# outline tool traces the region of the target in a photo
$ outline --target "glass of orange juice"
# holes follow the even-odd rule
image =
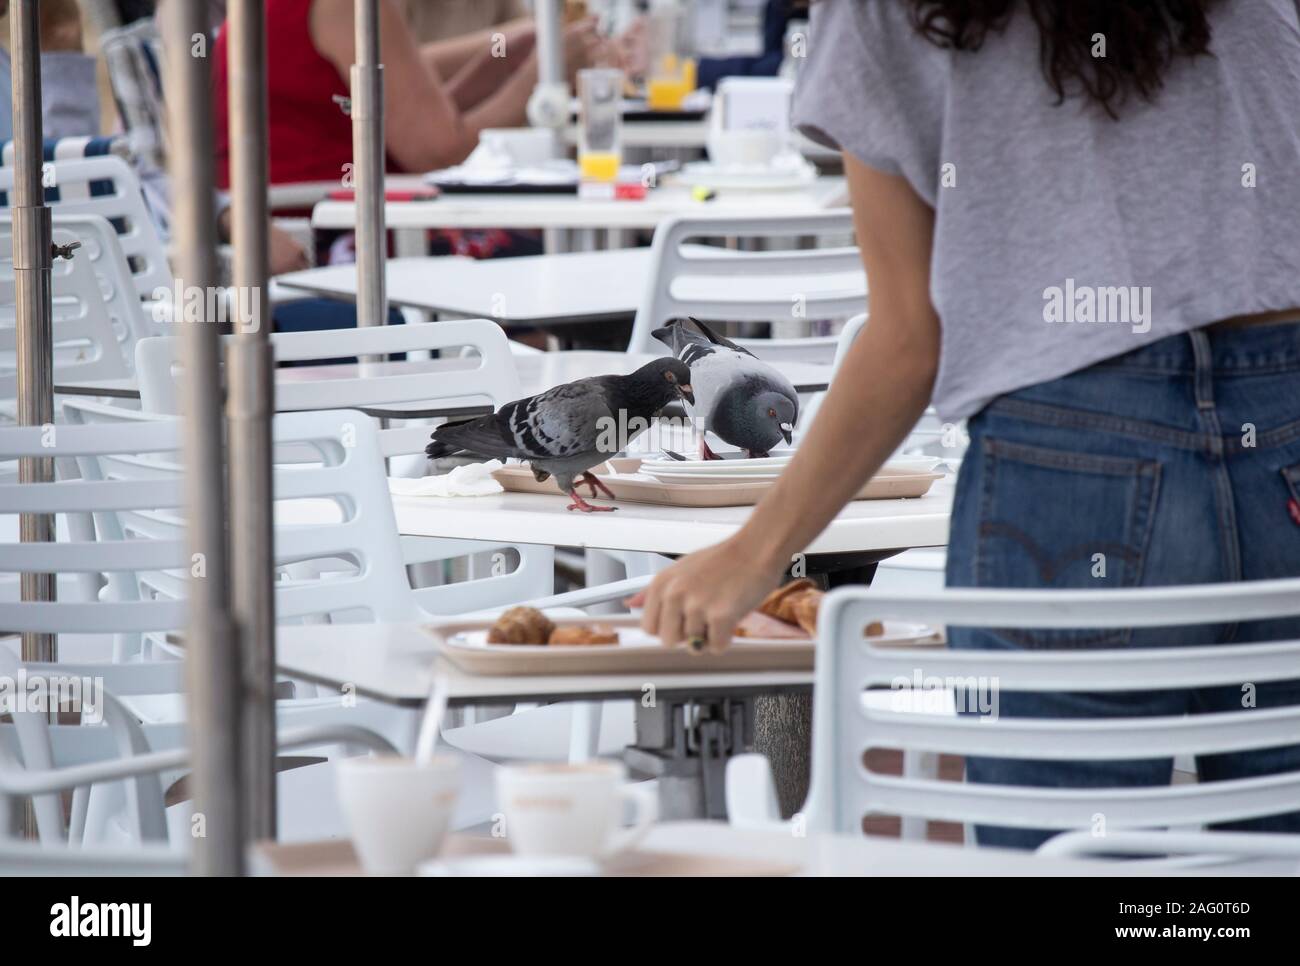
[[[578,71],[578,88],[580,105],[578,159],[581,178],[585,181],[614,182],[621,164],[621,135],[623,75],[619,69],[593,68]]]

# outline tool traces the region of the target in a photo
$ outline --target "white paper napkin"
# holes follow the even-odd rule
[[[499,459],[485,462],[469,464],[457,467],[446,474],[415,479],[405,478],[389,478],[390,493],[402,496],[451,497],[456,496],[482,496],[504,492],[504,488],[490,474],[504,465]]]

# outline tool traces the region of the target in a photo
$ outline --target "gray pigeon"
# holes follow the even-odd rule
[[[794,387],[784,375],[746,350],[714,332],[699,320],[690,317],[689,322],[678,319],[651,333],[690,367],[691,380],[696,396],[693,412],[704,419],[704,428],[726,442],[743,450],[749,458],[764,457],[782,440],[790,444],[800,402]],[[706,459],[718,458],[701,438],[701,454]]]
[[[694,403],[689,367],[677,359],[665,358],[653,361],[626,376],[612,375],[584,378],[502,406],[496,413],[438,427],[425,451],[431,459],[464,452],[491,458],[516,458],[527,461],[540,482],[552,475],[574,502],[567,507],[585,512],[615,510],[614,507],[588,505],[575,490],[576,481],[588,485],[594,498],[598,490],[613,495],[589,470],[622,450],[649,425],[650,420],[677,397]]]

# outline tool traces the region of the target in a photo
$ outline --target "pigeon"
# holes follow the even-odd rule
[[[784,375],[743,348],[716,333],[697,319],[689,318],[689,322],[677,319],[652,333],[655,338],[667,345],[674,355],[688,365],[696,397],[692,412],[704,419],[704,429],[743,451],[749,458],[764,457],[782,440],[790,444],[800,402],[794,387]],[[701,436],[701,455],[706,459],[717,459],[705,440]]]
[[[425,452],[432,459],[464,452],[491,458],[517,458],[528,462],[538,482],[552,476],[573,501],[566,509],[586,512],[615,510],[607,506],[591,506],[576,492],[575,483],[588,485],[594,498],[600,490],[612,498],[613,494],[589,470],[625,448],[666,405],[678,398],[694,403],[689,366],[674,358],[660,358],[627,375],[609,375],[584,378],[502,406],[496,413],[437,427]]]

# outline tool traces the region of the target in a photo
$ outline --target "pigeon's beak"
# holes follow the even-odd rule
[[[789,423],[784,422],[779,424],[780,431],[787,445],[792,444],[792,436],[793,426]]]
[[[679,384],[677,388],[679,393],[686,402],[692,405],[695,403],[695,399],[692,387],[688,384]]]

